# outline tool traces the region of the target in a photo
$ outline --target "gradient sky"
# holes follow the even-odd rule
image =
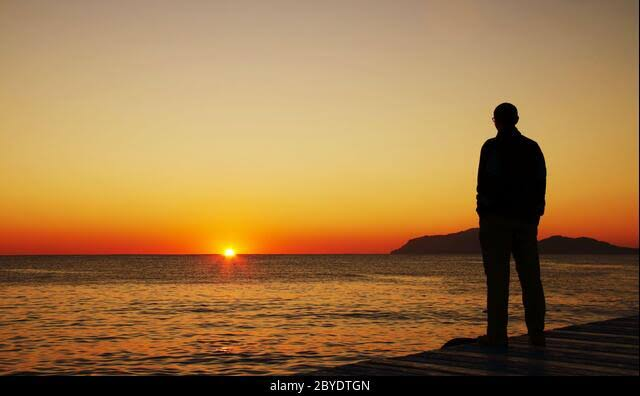
[[[546,156],[548,171],[547,212],[541,221],[540,235],[590,236],[623,245],[638,246],[638,4],[637,0],[380,1],[262,1],[56,1],[2,0],[0,6],[0,254],[77,253],[216,253],[231,245],[241,252],[266,253],[388,252],[409,238],[427,234],[453,232],[476,226],[475,197],[477,163],[482,142],[496,134],[490,116],[496,104],[507,100],[520,107],[520,131],[539,142]]]

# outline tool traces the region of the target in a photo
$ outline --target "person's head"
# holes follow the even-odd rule
[[[498,130],[514,127],[519,121],[518,110],[513,104],[509,103],[502,103],[495,108],[493,114],[493,120],[495,125]]]

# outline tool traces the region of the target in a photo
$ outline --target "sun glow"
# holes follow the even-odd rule
[[[231,258],[235,256],[236,254],[235,250],[231,248],[227,248],[226,250],[225,248],[223,255],[228,258]]]

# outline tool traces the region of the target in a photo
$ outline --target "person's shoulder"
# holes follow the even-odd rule
[[[540,149],[540,148],[537,142],[534,140],[522,134],[521,133],[520,137],[523,144],[532,149]]]
[[[485,149],[488,149],[492,147],[496,144],[496,137],[492,137],[492,138],[487,139],[484,143],[482,147],[483,151]]]

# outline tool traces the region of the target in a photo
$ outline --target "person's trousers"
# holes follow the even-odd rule
[[[485,215],[480,218],[480,230],[479,235],[487,286],[487,334],[490,340],[497,342],[505,342],[507,337],[510,269],[510,256],[513,254],[522,290],[522,296],[525,312],[525,319],[529,334],[540,334],[544,331],[545,299],[541,279],[537,240],[537,225],[528,223],[519,220],[493,215]]]

